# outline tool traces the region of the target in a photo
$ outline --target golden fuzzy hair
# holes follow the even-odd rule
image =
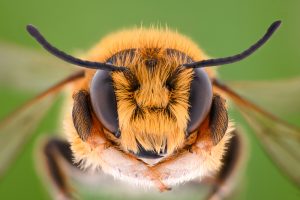
[[[185,132],[189,118],[188,107],[189,109],[189,94],[190,86],[193,76],[193,70],[185,70],[178,74],[172,81],[174,82],[173,89],[169,90],[166,86],[167,80],[181,64],[187,62],[186,58],[173,55],[167,55],[166,49],[157,49],[157,51],[151,51],[154,49],[140,48],[135,54],[133,59],[125,59],[125,63],[118,59],[117,64],[125,64],[122,66],[128,66],[139,81],[140,86],[138,90],[132,91],[130,83],[124,76],[123,73],[119,73],[113,74],[113,77],[118,108],[119,122],[119,127],[121,131],[121,144],[123,148],[134,152],[138,152],[138,143],[147,150],[163,152],[167,146],[167,152],[171,152],[176,148],[183,144],[185,137]],[[155,66],[147,66],[147,61],[152,62],[156,62]]]
[[[202,52],[195,43],[188,38],[176,32],[169,29],[145,28],[136,28],[134,29],[126,30],[114,33],[109,35],[101,40],[87,55],[89,59],[97,61],[104,61],[112,56],[117,53],[127,49],[134,49],[146,48],[150,49],[152,48],[171,49],[175,49],[185,53],[187,55],[193,59],[197,60],[201,60],[207,57]]]
[[[125,66],[129,68],[139,82],[139,90],[133,90],[133,85],[122,72],[113,72],[112,77],[116,95],[119,125],[121,136],[117,142],[123,150],[137,153],[140,145],[146,150],[171,153],[183,145],[185,140],[185,132],[189,118],[188,110],[189,106],[189,96],[190,84],[193,78],[193,70],[178,70],[183,63],[191,62],[193,60],[201,60],[206,58],[202,51],[190,40],[186,37],[167,29],[163,30],[152,28],[149,29],[139,28],[112,34],[105,38],[89,52],[87,58],[94,61],[106,62],[109,61],[118,66]],[[87,86],[88,86],[95,72],[94,70],[87,70]],[[166,85],[170,80],[173,84],[171,90],[167,89]],[[172,80],[168,79],[172,76]]]

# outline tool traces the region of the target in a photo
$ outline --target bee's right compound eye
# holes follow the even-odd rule
[[[120,135],[119,131],[118,118],[116,98],[115,96],[113,82],[111,77],[110,72],[102,70],[98,70],[95,74],[92,80],[90,88],[90,93],[92,106],[95,113],[97,117],[105,128],[107,129],[117,137],[121,136]]]

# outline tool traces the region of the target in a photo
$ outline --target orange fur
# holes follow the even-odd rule
[[[146,150],[154,150],[158,152],[167,146],[170,153],[183,144],[185,136],[184,132],[186,128],[188,119],[188,110],[189,86],[192,79],[192,70],[186,70],[179,75],[176,86],[174,90],[170,91],[165,87],[165,83],[170,74],[181,64],[188,61],[184,58],[180,59],[172,56],[166,56],[165,49],[161,49],[154,53],[150,54],[147,49],[140,48],[132,61],[118,62],[124,66],[128,66],[136,76],[140,83],[140,89],[136,91],[132,91],[128,90],[129,84],[123,73],[119,73],[113,74],[113,78],[115,87],[115,91],[118,104],[119,124],[121,132],[121,144],[124,149],[136,152],[138,151],[137,144],[137,140]],[[153,71],[149,70],[144,63],[148,58],[154,58],[158,62]],[[171,113],[176,119],[173,119],[167,115],[165,109],[169,105]],[[138,106],[143,115],[134,117],[134,113]],[[176,99],[176,103],[172,103],[170,99]],[[155,112],[152,108],[156,108]]]

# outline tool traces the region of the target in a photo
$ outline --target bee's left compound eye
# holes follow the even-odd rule
[[[211,82],[208,76],[204,71],[203,69],[194,69],[194,78],[192,81],[190,90],[190,94],[189,103],[190,103],[189,114],[190,118],[187,129],[187,134],[189,134],[196,130],[204,120],[206,117],[211,107],[213,94],[212,93],[212,87]]]
[[[115,96],[113,83],[111,77],[110,72],[102,70],[98,70],[95,74],[92,80],[90,88],[91,101],[93,109],[97,117],[101,122],[104,126],[107,129],[111,132],[117,137],[119,137],[120,136],[119,131],[118,118],[116,98]]]

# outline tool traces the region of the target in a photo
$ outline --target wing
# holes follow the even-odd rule
[[[293,78],[284,80],[270,81],[250,81],[230,82],[226,83],[235,91],[242,96],[259,105],[263,105],[266,110],[270,112],[275,113],[279,116],[291,117],[295,115],[299,116],[300,108],[300,77],[296,77],[298,78]]]
[[[20,89],[24,91],[25,90],[32,92],[39,92],[48,88],[66,77],[74,72],[76,68],[42,51],[36,51],[28,48],[22,47],[16,45],[0,42],[0,86],[7,86]]]
[[[216,92],[222,93],[233,101],[246,120],[264,145],[263,146],[270,156],[285,173],[300,187],[300,129],[291,125],[253,103],[244,98],[225,85],[216,80],[212,83]],[[287,112],[289,111],[291,106],[293,112],[297,114],[296,107],[299,106],[299,101],[293,101],[300,98],[300,79],[284,81],[274,82],[274,85],[270,83],[264,82],[261,84],[257,82],[253,84],[248,83],[244,83],[239,86],[240,90],[242,90],[242,85],[247,86],[243,91],[244,94],[248,94],[255,101],[255,94],[258,95],[256,99],[261,99],[267,103],[267,109],[280,111],[280,105],[273,103],[278,100],[286,103],[281,108]],[[250,95],[251,91],[253,92],[252,96]],[[269,96],[268,98],[264,98],[264,96]],[[236,86],[239,84],[233,84]],[[276,107],[273,105],[279,105]],[[299,114],[299,108],[298,110],[298,116]]]
[[[0,123],[0,178],[5,171],[20,151],[39,123],[47,111],[55,101],[57,95],[65,85],[78,79],[84,76],[84,72],[82,71],[73,72],[75,68],[65,64],[65,63],[39,52],[24,48],[14,45],[3,43],[0,43],[0,82],[1,86],[6,86],[10,88],[15,88],[32,92],[37,93],[44,90],[42,93],[26,103],[2,121]],[[44,89],[50,87],[50,89],[46,90]]]
[[[84,71],[80,71],[66,78],[65,79],[26,103],[2,121],[0,123],[0,177],[1,177],[9,165],[13,161],[17,154],[22,148],[41,120],[44,115],[54,102],[54,99],[64,86],[81,78],[84,76]]]
[[[54,94],[50,94],[40,100],[34,100],[31,105],[25,105],[12,114],[4,120],[0,122],[0,163],[1,161],[0,170],[0,177],[2,176],[9,165],[14,159],[18,152],[22,151],[22,147],[26,142],[27,140],[34,131],[34,130],[39,123],[42,117],[50,107],[54,101]]]

